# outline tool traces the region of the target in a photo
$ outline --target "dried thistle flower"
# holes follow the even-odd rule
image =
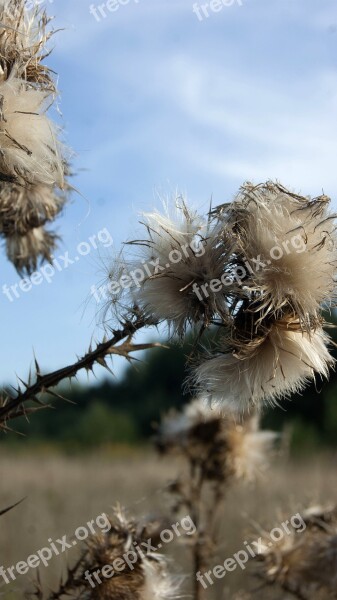
[[[273,322],[263,334],[241,342],[238,338],[231,341],[225,338],[222,345],[223,350],[216,353],[210,353],[209,358],[198,366],[194,374],[194,381],[201,392],[208,393],[212,403],[225,403],[244,412],[252,406],[259,408],[266,402],[275,403],[279,400],[303,389],[307,383],[315,378],[315,373],[327,378],[330,367],[334,366],[334,361],[327,348],[329,337],[321,328],[308,332],[302,331],[299,323],[288,320]]]
[[[173,500],[173,513],[177,514],[187,510],[195,526],[194,535],[187,541],[193,557],[194,572],[205,571],[211,566],[217,548],[219,527],[217,522],[220,510],[223,508],[225,493],[236,480],[254,480],[258,474],[266,465],[266,460],[276,436],[273,432],[260,431],[257,417],[247,419],[239,426],[235,421],[235,414],[228,411],[224,414],[218,409],[213,409],[203,400],[199,398],[190,404],[179,414],[172,413],[163,419],[156,438],[157,448],[164,454],[173,452],[184,459],[185,471],[182,476],[171,483],[168,490]],[[195,577],[193,597],[199,599],[207,597]]]
[[[184,200],[177,199],[174,214],[170,215],[168,208],[165,215],[154,213],[144,215],[147,238],[131,243],[140,246],[142,259],[135,267],[146,273],[137,296],[137,301],[146,314],[150,314],[158,321],[165,320],[173,332],[183,336],[189,324],[208,326],[218,314],[224,321],[228,315],[228,299],[233,289],[216,293],[209,289],[208,299],[198,296],[195,290],[213,278],[219,279],[224,274],[229,257],[233,250],[231,240],[216,228],[188,208]]]
[[[52,35],[53,31],[47,31],[47,26],[51,19],[46,14],[37,4],[31,10],[27,10],[25,0],[0,0],[0,72],[2,81],[8,79],[15,67],[20,78],[43,89],[55,92],[56,90],[51,71],[42,62],[48,53],[46,49],[46,44]]]
[[[15,184],[3,183],[0,189],[0,232],[6,236],[16,235],[14,234],[24,235],[32,229],[40,227],[55,219],[62,209],[65,203],[66,199],[64,194],[58,192],[57,188],[44,185],[29,185],[23,186]]]
[[[60,131],[46,113],[56,100],[57,92],[53,72],[42,62],[49,54],[46,44],[54,32],[46,28],[50,20],[38,4],[29,11],[25,0],[0,0],[0,176],[0,232],[6,239],[7,255],[20,272],[30,272],[36,267],[38,260],[49,260],[57,237],[42,230],[42,226],[48,221],[52,221],[60,211],[66,200],[70,188],[65,177],[69,175],[65,149],[59,138]]]
[[[43,227],[39,227],[30,230],[25,235],[15,234],[11,235],[6,238],[6,246],[8,259],[14,264],[19,273],[26,272],[29,274],[36,270],[40,259],[50,262],[56,246],[57,237],[54,233],[46,231]]]
[[[277,183],[268,182],[257,186],[248,183],[243,186],[227,211],[218,211],[226,229],[230,227],[237,244],[237,261],[239,265],[248,263],[254,267],[254,260],[259,259],[260,263],[253,268],[244,284],[245,293],[249,295],[251,301],[250,310],[258,312],[261,320],[274,314],[277,320],[286,312],[294,314],[304,328],[311,328],[314,317],[318,323],[321,304],[325,301],[329,303],[335,298],[335,275],[337,254],[336,216],[329,211],[330,198],[324,195],[313,199],[296,195]]]
[[[157,447],[162,453],[174,452],[182,455],[200,467],[203,473],[203,478],[209,480],[216,480],[226,483],[232,479],[240,479],[253,480],[266,465],[266,457],[270,452],[277,435],[273,432],[259,430],[259,422],[256,416],[246,419],[241,424],[237,424],[235,414],[230,411],[225,412],[217,408],[211,408],[204,399],[199,398],[195,400],[185,408],[184,412],[179,414],[170,414],[163,419],[156,440]]]
[[[222,328],[222,333],[204,361],[193,370],[190,380],[202,396],[208,396],[213,403],[226,402],[231,408],[238,407],[242,413],[253,405],[259,408],[265,403],[274,403],[299,391],[317,375],[326,376],[334,361],[328,350],[329,337],[323,331],[322,306],[334,302],[337,253],[336,218],[328,211],[329,198],[325,196],[312,199],[293,194],[277,183],[268,182],[259,186],[246,183],[231,204],[219,206],[205,220],[187,208],[185,201],[178,202],[173,217],[168,213],[146,215],[147,238],[130,243],[142,247],[142,264],[138,261],[136,268],[140,289],[132,288],[133,299],[137,307],[154,323],[166,321],[173,332],[183,336],[189,326],[199,326],[201,335],[210,324]]]
[[[135,521],[128,519],[124,513],[117,509],[111,520],[111,530],[107,533],[98,535],[92,538],[88,545],[89,551],[89,555],[87,560],[90,572],[98,568],[101,569],[107,564],[112,565],[113,561],[123,556],[127,551],[132,549],[137,536],[137,525]],[[137,561],[132,569],[126,565],[125,569],[110,579],[103,580],[103,583],[95,587],[93,591],[90,590],[90,598],[100,600],[112,598],[120,594],[122,598],[126,600],[132,597],[139,598],[139,592],[144,584],[144,577],[141,560]]]
[[[176,583],[169,575],[166,566],[166,561],[162,555],[155,553],[141,554],[131,568],[126,564],[124,569],[120,572],[116,572],[112,578],[103,580],[102,584],[89,591],[86,597],[91,600],[164,600],[175,597]],[[88,543],[89,553],[85,567],[91,572],[108,564],[110,565],[118,558],[123,560],[123,555],[135,547],[141,547],[142,542],[148,541],[150,522],[145,525],[137,520],[128,518],[122,510],[116,509],[111,520],[112,529],[107,533],[96,536]]]
[[[148,542],[154,530],[152,521],[145,521],[129,518],[123,510],[117,507],[110,519],[111,528],[108,532],[97,535],[88,540],[85,549],[74,567],[68,569],[68,574],[65,580],[60,586],[59,590],[51,593],[45,600],[56,600],[65,597],[84,600],[172,600],[178,597],[177,593],[181,582],[169,574],[165,557],[157,552],[146,552],[142,546],[142,542]],[[124,555],[133,550],[138,558],[131,565],[125,561]],[[110,565],[113,571],[113,576],[105,577],[101,573],[102,569]],[[44,598],[42,587],[37,583],[35,597],[40,599]],[[93,575],[95,572],[100,574],[100,584]],[[157,543],[156,538],[152,536],[150,544]],[[114,568],[114,562],[118,559],[118,567]],[[154,527],[159,527],[157,522]]]
[[[277,542],[269,543],[269,537],[267,533],[262,542],[263,546],[258,558],[256,574],[265,581],[266,585],[278,585],[283,590],[291,593],[300,598],[307,600],[331,600],[337,598],[337,509],[314,507],[303,512],[302,520],[305,526],[299,534],[292,530]]]

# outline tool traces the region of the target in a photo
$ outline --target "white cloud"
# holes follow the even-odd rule
[[[242,178],[281,177],[296,177],[297,182],[302,176],[304,185],[310,181],[316,184],[327,185],[337,191],[335,179],[335,162],[337,154],[337,138],[334,125],[337,119],[337,73],[329,70],[313,72],[310,76],[296,82],[289,82],[289,87],[285,89],[274,80],[252,78],[242,70],[238,72],[225,71],[220,67],[179,57],[171,61],[169,81],[174,84],[166,88],[166,94],[171,94],[171,100],[193,127],[198,151],[193,151],[192,144],[187,147],[179,146],[181,158],[188,157],[212,174],[241,176]],[[231,147],[240,158],[233,159]]]

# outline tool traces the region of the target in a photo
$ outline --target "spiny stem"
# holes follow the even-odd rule
[[[11,419],[27,414],[32,410],[26,409],[25,405],[30,399],[41,405],[44,405],[38,398],[39,394],[46,392],[57,397],[57,394],[48,390],[55,387],[61,382],[66,379],[75,377],[81,369],[91,370],[95,364],[100,364],[108,368],[105,362],[105,358],[110,355],[115,354],[123,356],[130,360],[130,353],[154,347],[161,344],[142,344],[134,345],[131,340],[134,333],[146,326],[149,325],[143,317],[139,317],[133,321],[129,321],[125,323],[124,327],[119,330],[114,331],[112,336],[109,340],[99,343],[94,350],[89,349],[87,353],[76,362],[68,366],[41,376],[37,361],[35,361],[36,371],[36,380],[32,385],[23,383],[26,389],[22,393],[20,388],[16,390],[17,394],[13,399],[8,395],[4,400],[0,410],[0,427],[6,428],[6,423]],[[123,344],[117,346],[117,344],[125,340]]]

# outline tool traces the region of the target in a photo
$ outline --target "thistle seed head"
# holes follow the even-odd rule
[[[273,432],[259,430],[259,423],[256,416],[245,420],[240,424],[236,423],[235,412],[221,410],[217,407],[211,408],[204,399],[199,398],[187,406],[183,413],[177,414],[173,413],[164,418],[159,430],[156,441],[159,451],[163,453],[173,452],[186,457],[189,462],[199,465],[203,472],[204,479],[218,481],[225,483],[230,479],[239,479],[252,480],[267,466],[266,457],[270,452],[277,435]]]
[[[331,600],[337,598],[337,508],[314,507],[302,512],[303,520],[306,526],[301,532],[291,531],[283,536],[278,542],[269,543],[269,538],[267,534],[263,542],[263,551],[258,555],[257,573],[268,585],[277,584],[284,590],[309,600]]]
[[[260,262],[244,283],[245,289],[250,301],[250,310],[257,312],[261,320],[274,314],[277,320],[284,313],[294,313],[304,329],[310,329],[314,318],[318,322],[322,302],[332,303],[336,297],[335,275],[337,260],[336,216],[329,211],[330,198],[324,195],[313,199],[293,194],[278,183],[269,182],[257,186],[248,183],[243,186],[225,214],[220,212],[220,216],[226,229],[230,228],[236,241],[237,249],[237,259],[238,265],[248,263],[254,267],[254,259],[259,258]]]
[[[212,227],[208,221],[203,219],[195,212],[188,209],[184,201],[180,200],[176,205],[174,215],[153,213],[144,215],[145,225],[147,233],[144,239],[138,242],[142,261],[134,262],[132,267],[144,271],[144,277],[136,297],[139,305],[147,315],[153,316],[155,320],[167,322],[171,331],[183,337],[189,325],[202,325],[207,328],[218,314],[224,321],[229,317],[228,298],[233,292],[232,287],[220,293],[212,291],[208,284],[211,279],[220,279],[224,272],[233,250],[231,239],[218,229]],[[202,288],[206,283],[207,289],[207,298]]]

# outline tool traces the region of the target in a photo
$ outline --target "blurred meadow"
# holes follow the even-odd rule
[[[1,441],[0,479],[2,483],[1,503],[5,507],[25,498],[21,504],[1,518],[0,554],[3,566],[8,567],[27,557],[46,545],[48,538],[55,540],[65,534],[69,536],[80,526],[104,512],[109,514],[118,503],[133,515],[162,517],[171,523],[170,509],[172,501],[167,491],[168,484],[187,468],[179,458],[158,455],[152,442],[162,415],[173,407],[179,408],[191,398],[182,395],[181,388],[185,375],[185,360],[189,345],[147,351],[141,361],[130,366],[122,379],[115,381],[108,379],[89,388],[81,385],[63,386],[60,392],[73,403],[58,399],[52,399],[53,408],[47,408],[34,414],[29,420],[17,418],[15,425],[16,434],[5,434]],[[220,563],[242,548],[244,541],[258,538],[259,526],[269,531],[291,515],[302,511],[309,506],[328,505],[334,502],[337,488],[336,448],[337,421],[333,410],[336,394],[336,376],[332,374],[331,381],[325,384],[319,394],[315,386],[309,387],[302,396],[294,397],[291,403],[284,401],[279,409],[270,408],[264,415],[264,425],[282,434],[276,450],[266,457],[270,466],[260,474],[256,483],[238,483],[229,487],[221,504],[218,524],[220,542],[213,565]],[[261,591],[259,581],[252,576],[252,569],[249,564],[247,569],[227,573],[225,583],[217,582],[207,592],[209,599],[280,598],[279,591],[272,586]],[[51,560],[48,568],[39,567],[44,589],[57,589],[61,576],[76,561],[77,553],[75,549]],[[174,559],[173,572],[183,575],[190,570],[190,553],[174,540],[165,549],[165,553]],[[3,585],[4,598],[16,600],[31,588],[36,572],[31,569],[27,575],[18,576],[15,584]],[[191,579],[187,580],[187,589],[191,587]]]
[[[2,482],[2,501],[6,506],[18,498],[27,497],[22,504],[4,516],[1,523],[0,553],[4,567],[16,564],[46,545],[48,538],[57,539],[66,534],[71,535],[75,529],[103,512],[108,512],[118,501],[139,518],[143,515],[166,516],[171,502],[164,488],[182,466],[178,461],[156,457],[152,451],[139,448],[113,448],[82,455],[65,455],[46,448],[37,452],[31,451],[3,452],[0,468],[0,478]],[[220,530],[220,544],[214,564],[219,564],[242,548],[244,540],[257,539],[258,535],[255,525],[259,524],[268,531],[308,505],[327,504],[335,498],[337,484],[336,453],[317,452],[304,458],[290,460],[277,456],[270,468],[257,483],[246,486],[239,484],[229,490],[221,509]],[[252,592],[252,598],[280,598],[276,590],[253,593],[260,583],[251,578],[249,565],[245,571],[239,569],[226,575],[224,586],[218,583],[208,591],[211,599],[233,598],[241,590]],[[70,550],[61,557],[53,557],[48,568],[41,568],[41,576],[46,585],[57,588],[61,574],[65,572],[66,565],[75,562],[77,550]],[[174,541],[166,546],[165,552],[176,559],[175,570],[184,575],[189,564],[189,553]],[[5,598],[21,598],[29,586],[35,571],[30,571],[28,575],[18,576],[16,584],[11,585],[12,593],[5,584],[1,589]]]

